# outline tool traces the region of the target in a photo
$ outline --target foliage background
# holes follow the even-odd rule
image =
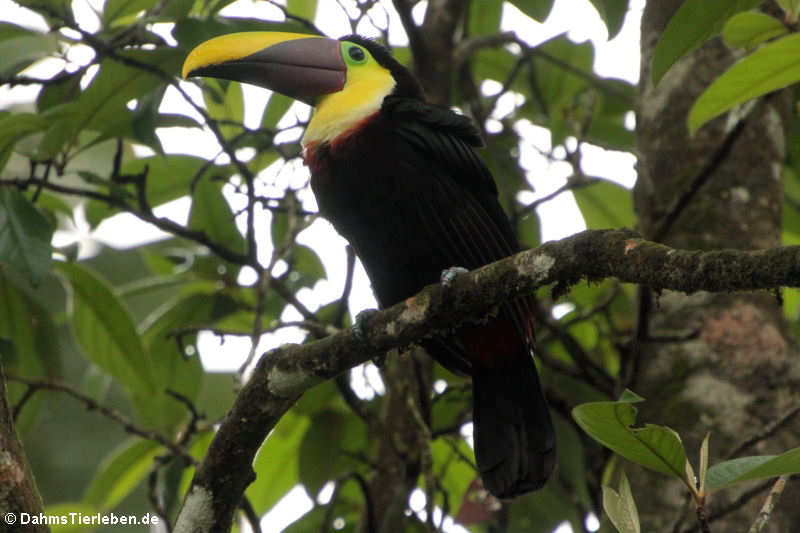
[[[345,291],[319,308],[303,304],[302,292],[327,276],[317,246],[298,242],[298,235],[315,221],[306,180],[287,177],[297,167],[299,119],[283,96],[271,96],[257,127],[244,127],[244,97],[240,84],[202,80],[202,96],[175,78],[189,49],[218,34],[257,29],[313,32],[317,0],[290,0],[279,7],[285,20],[277,22],[221,15],[228,1],[108,0],[97,14],[98,28],[87,31],[75,17],[74,5],[63,0],[26,0],[18,3],[42,16],[51,30],[41,33],[9,23],[0,23],[0,83],[42,87],[34,103],[0,111],[0,258],[0,348],[13,413],[47,513],[75,510],[142,514],[150,510],[174,520],[194,469],[176,447],[200,459],[234,396],[238,375],[204,371],[197,353],[199,333],[211,331],[221,339],[257,339],[264,333],[290,328],[309,341],[348,326],[353,259],[347,255]],[[575,531],[585,531],[588,512],[601,516],[601,529],[612,530],[601,510],[601,485],[617,478],[622,461],[587,437],[572,419],[571,408],[585,402],[615,399],[628,387],[669,407],[670,395],[656,388],[639,389],[638,345],[642,311],[636,288],[611,279],[574,285],[562,295],[543,290],[539,296],[538,359],[558,431],[559,469],[546,489],[503,506],[479,497],[469,447],[460,430],[470,417],[468,383],[414,356],[410,368],[424,371],[423,390],[430,393],[430,442],[409,444],[419,455],[386,450],[394,432],[425,432],[391,409],[392,390],[408,392],[402,364],[391,359],[382,376],[388,393],[363,396],[363,371],[314,387],[283,419],[259,452],[245,510],[251,526],[298,482],[315,501],[313,510],[291,526],[288,531],[356,530],[364,515],[364,490],[373,490],[386,454],[405,460],[408,489],[419,486],[427,497],[403,528],[426,531],[439,525],[433,504],[476,531],[550,531],[567,521]],[[414,23],[412,2],[361,2],[341,8],[355,30],[370,22],[382,30],[382,10],[396,9],[410,39],[410,47],[395,47],[394,55],[413,65],[432,100],[457,106],[483,126],[487,147],[482,153],[500,185],[502,200],[526,248],[540,244],[537,203],[523,202],[532,188],[519,157],[527,147],[520,124],[533,124],[549,130],[552,149],[541,155],[568,164],[572,172],[560,193],[573,194],[588,228],[645,226],[655,211],[639,201],[638,223],[630,190],[583,172],[582,161],[587,145],[642,155],[629,118],[652,79],[646,75],[642,87],[593,74],[594,45],[560,36],[534,47],[498,30],[505,3],[495,0],[429,5],[424,24]],[[169,233],[169,238],[124,250],[100,248],[93,257],[76,261],[77,247],[50,249],[53,230],[74,226],[83,215],[92,228],[119,213],[129,213]],[[782,240],[794,244],[800,234],[795,170],[796,132],[794,114],[788,112],[783,133],[787,145]],[[216,137],[220,151],[202,158],[166,152],[157,133],[159,128],[206,128]],[[40,79],[27,75],[25,69],[46,57],[69,57],[79,49],[87,60]],[[627,0],[592,0],[613,38],[629,8]],[[160,216],[156,206],[191,195],[189,218],[181,224]],[[797,328],[799,300],[795,291],[785,291],[781,336]],[[553,0],[506,1],[525,16],[544,21]],[[694,45],[717,33],[733,13],[762,4],[754,1],[715,15],[716,30],[694,37]],[[193,105],[193,114],[175,114],[162,104],[168,89]],[[489,120],[502,96],[515,92],[513,110]],[[484,94],[482,80],[498,81],[500,93]],[[172,24],[169,40],[154,32],[154,24]],[[678,513],[667,520],[689,528],[692,521]],[[680,21],[686,33],[705,21]],[[686,133],[685,114],[673,119]],[[672,50],[673,61],[690,50]],[[691,419],[701,433],[701,415]]]

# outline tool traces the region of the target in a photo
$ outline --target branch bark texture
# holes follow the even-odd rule
[[[18,518],[22,512],[35,516],[43,512],[42,502],[24,452],[16,432],[12,412],[7,400],[6,381],[1,365],[0,368],[0,516],[5,517],[8,513]],[[49,531],[48,526],[39,524],[25,525],[3,521],[3,530],[11,533],[21,531],[28,533],[36,533]]]
[[[714,252],[685,251],[646,241],[630,230],[595,230],[583,232],[557,242],[551,242],[457,277],[447,289],[433,284],[413,297],[365,319],[361,336],[349,329],[309,344],[282,346],[263,355],[250,379],[241,391],[197,470],[175,527],[176,533],[228,532],[244,491],[254,478],[252,462],[263,441],[282,416],[308,388],[392,349],[403,348],[432,335],[445,334],[464,323],[479,320],[491,314],[501,302],[532,293],[541,287],[554,283],[563,288],[582,279],[595,280],[613,277],[625,282],[645,284],[657,289],[669,289],[686,292],[704,291],[743,291],[800,285],[800,247],[793,246],[753,252],[731,250]]]

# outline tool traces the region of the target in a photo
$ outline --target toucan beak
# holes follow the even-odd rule
[[[252,84],[272,90],[312,105],[317,97],[342,90],[346,80],[346,65],[341,54],[341,43],[336,40],[302,34],[278,32],[243,32],[216,37],[199,45],[190,52],[183,65],[182,77],[201,76],[219,78]]]

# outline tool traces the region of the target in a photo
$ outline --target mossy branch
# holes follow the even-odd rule
[[[646,285],[656,290],[669,289],[690,293],[702,290],[716,292],[772,289],[784,286],[800,287],[800,247],[795,246],[756,251],[723,250],[710,252],[678,250],[644,240],[631,230],[590,230],[526,251],[460,276],[446,289],[438,285],[428,286],[415,296],[371,316],[364,321],[361,337],[349,329],[305,345],[285,345],[263,355],[250,379],[241,391],[197,470],[175,527],[175,533],[228,531],[245,490],[255,477],[251,466],[255,455],[267,435],[291,406],[310,387],[395,348],[404,348],[429,336],[445,333],[467,322],[478,321],[493,313],[499,303],[535,292],[538,288],[555,283],[562,290],[584,278],[594,282],[613,276],[621,281]]]

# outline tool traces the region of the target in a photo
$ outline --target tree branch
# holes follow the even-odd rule
[[[20,440],[17,435],[11,409],[7,400],[6,381],[2,365],[0,363],[0,508],[4,515],[10,514],[15,517],[19,517],[22,512],[37,515],[43,511],[42,501]],[[49,532],[49,528],[45,525],[34,524],[29,526],[5,521],[3,530],[12,533],[20,532],[33,533],[42,533]]]
[[[394,348],[403,348],[436,334],[444,334],[465,323],[479,320],[493,313],[501,302],[533,293],[537,288],[553,283],[570,284],[585,278],[593,281],[613,276],[624,282],[647,284],[657,290],[668,289],[689,292],[704,290],[717,292],[766,289],[781,286],[800,286],[800,247],[795,246],[756,251],[727,250],[707,252],[679,250],[643,240],[631,230],[590,230],[521,253],[457,277],[447,289],[433,284],[413,297],[366,318],[359,337],[350,329],[306,345],[284,345],[262,356],[250,380],[243,388],[222,424],[196,474],[177,521],[175,533],[228,531],[245,488],[254,480],[252,461],[263,440],[283,415],[308,388]]]

